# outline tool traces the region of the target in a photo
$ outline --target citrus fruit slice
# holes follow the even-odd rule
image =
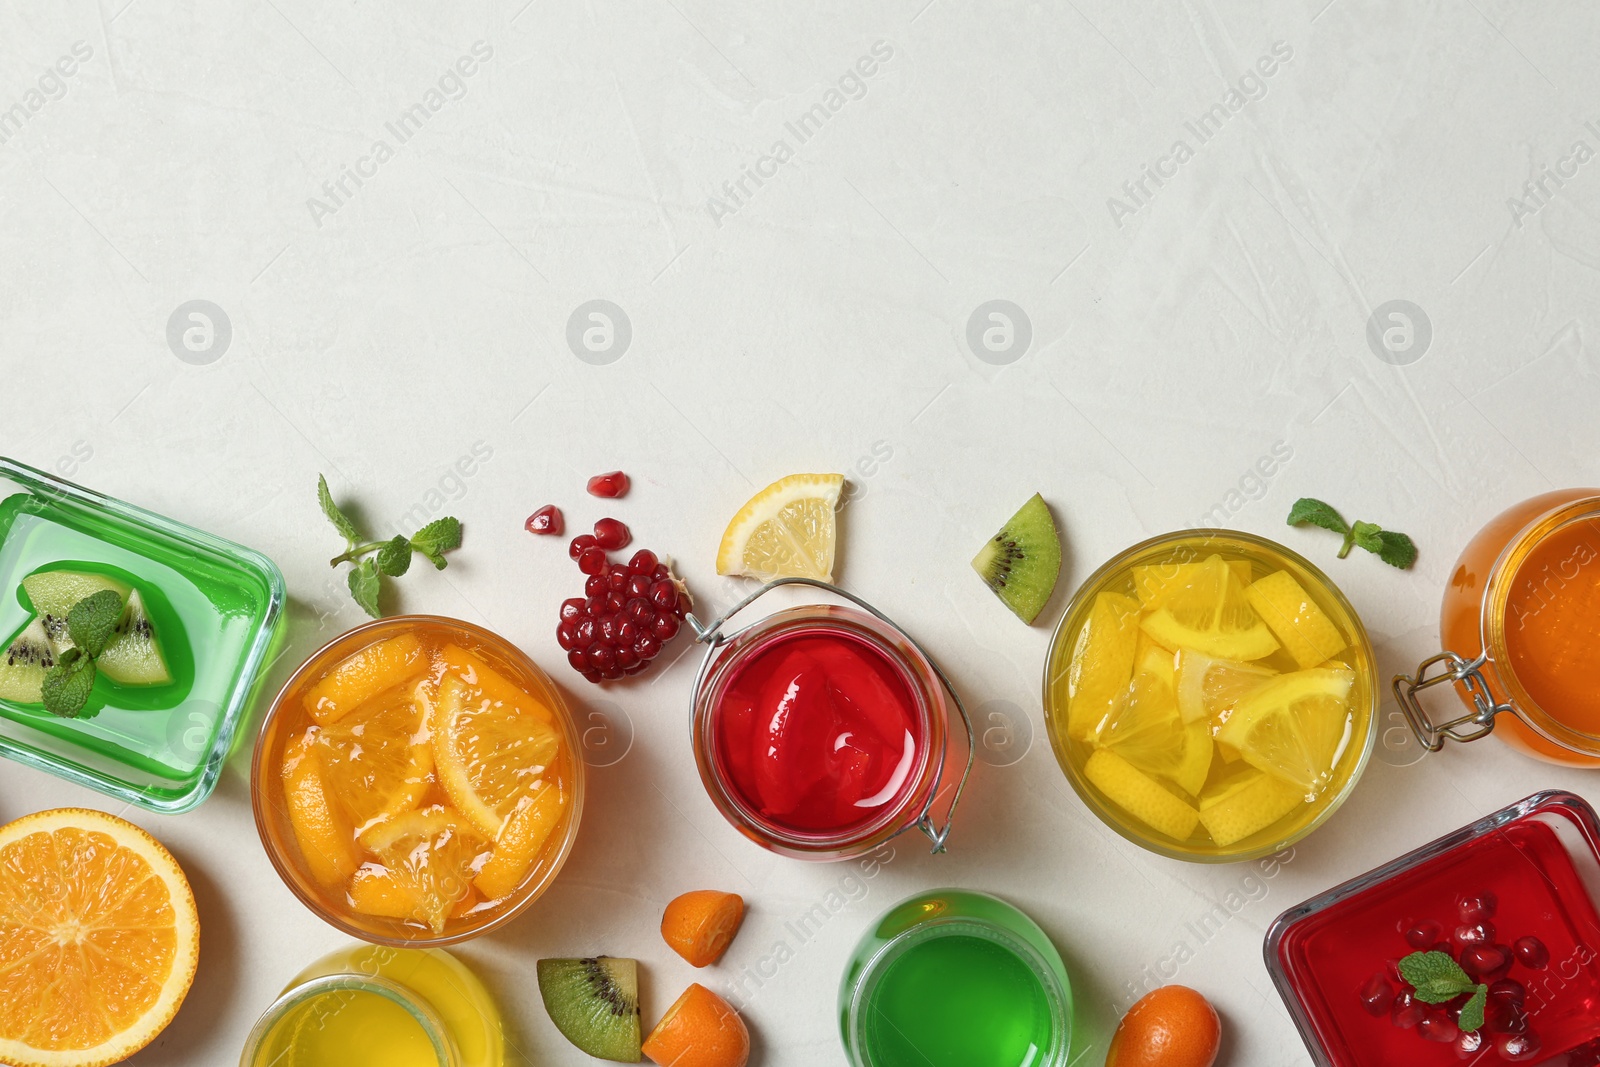
[[[344,884],[356,870],[358,861],[354,848],[354,834],[343,811],[328,792],[317,729],[313,727],[286,747],[283,765],[284,797],[290,823],[302,856],[315,879],[325,887]]]
[[[1146,614],[1139,625],[1148,636],[1168,649],[1190,648],[1221,658],[1247,661],[1267,657],[1280,647],[1271,631],[1250,605],[1239,579],[1220,556],[1213,555],[1201,564],[1188,582],[1180,588],[1168,587],[1162,606]]]
[[[545,782],[540,788],[518,801],[517,806],[504,821],[490,857],[474,881],[475,888],[490,900],[497,900],[511,893],[531,868],[561,820],[567,798],[556,782]]]
[[[303,702],[308,714],[320,725],[330,725],[381,692],[428,668],[427,657],[417,637],[408,633],[374,643],[344,659],[305,693]]]
[[[1072,739],[1087,740],[1096,734],[1116,701],[1128,686],[1136,657],[1139,614],[1138,603],[1132,598],[1113,592],[1101,592],[1095,597],[1083,627],[1078,634],[1066,673],[1067,733]]]
[[[806,577],[831,582],[835,550],[835,514],[844,481],[842,474],[793,474],[773,483],[746,502],[729,523],[717,552],[717,574],[741,575],[768,580],[780,577]]]
[[[1267,667],[1214,657],[1192,649],[1179,648],[1176,659],[1176,700],[1181,716],[1186,723],[1209,722],[1218,725],[1226,719],[1239,700],[1279,673]]]
[[[1349,699],[1355,673],[1342,669],[1315,668],[1280,675],[1241,700],[1216,735],[1217,742],[1235,746],[1247,763],[1298,788],[1307,796],[1315,795],[1328,783],[1334,766],[1352,734]]]
[[[485,666],[475,674],[480,683],[470,687],[451,671],[440,682],[434,755],[440,782],[456,807],[490,840],[498,838],[507,818],[522,799],[538,788],[561,749],[560,737],[547,709],[529,695],[516,691],[516,704],[489,695],[497,687],[483,685]]]
[[[1348,646],[1347,638],[1310,597],[1291,574],[1280,569],[1247,586],[1246,593],[1249,602],[1301,668],[1312,667],[1325,662]]]
[[[360,838],[375,826],[418,807],[429,785],[434,762],[429,725],[433,714],[432,683],[425,679],[381,693],[318,732],[322,778],[327,790],[347,816],[355,834]]]
[[[85,809],[59,809],[32,814],[0,828],[0,1062],[27,1067],[97,1067],[123,1060],[147,1045],[172,1021],[192,983],[198,956],[199,923],[193,895],[183,872],[165,848],[138,827],[107,814]]]
[[[1115,704],[1095,739],[1097,746],[1112,751],[1145,773],[1170,779],[1192,795],[1198,795],[1210,768],[1213,744],[1206,724],[1184,725],[1174,695],[1175,679],[1173,655],[1151,643],[1140,657],[1132,680],[1123,697]]]
[[[690,985],[669,1009],[642,1044],[641,1051],[661,1067],[745,1067],[749,1059],[750,1039],[747,1027],[732,1006],[721,996],[696,983]]]
[[[1131,575],[1136,594],[1144,611],[1151,611],[1163,605],[1169,594],[1183,588],[1197,579],[1205,562],[1165,562],[1131,567]],[[1226,566],[1247,586],[1252,576],[1251,564],[1246,560],[1229,560]]]
[[[1217,847],[1226,848],[1274,824],[1305,802],[1305,795],[1299,788],[1260,771],[1251,771],[1239,779],[1201,797],[1199,804],[1199,818]]]
[[[426,924],[435,934],[441,933],[454,907],[471,891],[474,872],[482,865],[488,842],[459,814],[440,805],[408,812],[371,828],[363,842],[384,864],[392,885],[371,886],[371,899],[386,901],[410,899],[414,905],[406,917]],[[352,888],[367,878],[376,877],[358,872]],[[352,893],[352,906],[358,906],[356,895]]]
[[[745,904],[739,895],[715,890],[699,890],[682,894],[671,901],[664,910],[661,926],[662,936],[669,946],[694,967],[703,967],[717,961],[731,943],[742,921]]]
[[[1174,839],[1183,840],[1190,836],[1198,823],[1198,814],[1195,809],[1113,752],[1101,749],[1091,755],[1084,768],[1085,776],[1111,801],[1133,818]]]
[[[1108,1049],[1105,1067],[1213,1067],[1219,1051],[1221,1032],[1219,1016],[1206,998],[1189,987],[1170,985],[1158,988],[1135,1003],[1121,1020]]]

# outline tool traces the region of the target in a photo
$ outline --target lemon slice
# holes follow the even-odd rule
[[[1198,794],[1209,772],[1213,746],[1209,731],[1204,723],[1187,728],[1180,717],[1174,693],[1175,675],[1172,655],[1152,644],[1143,652],[1129,688],[1104,723],[1096,739],[1097,746],[1114,752],[1143,772],[1172,780],[1192,796]]]
[[[1305,796],[1298,788],[1272,776],[1252,771],[1239,779],[1199,798],[1199,818],[1217,847],[1226,848],[1274,824],[1305,802]]]
[[[1307,796],[1313,796],[1328,784],[1332,771],[1349,740],[1352,728],[1348,701],[1355,673],[1342,669],[1316,668],[1280,675],[1239,701],[1233,712],[1216,734],[1217,742],[1235,747],[1246,762],[1300,789]]]
[[[432,709],[432,682],[426,678],[381,693],[320,730],[319,737],[323,787],[339,802],[358,838],[374,827],[418,806],[430,783],[434,764],[430,733]]]
[[[1201,573],[1206,564],[1202,562],[1181,563],[1180,562],[1158,563],[1131,567],[1132,582],[1141,605],[1147,611],[1162,607],[1170,593],[1180,590],[1192,583]],[[1248,560],[1230,560],[1227,564],[1245,586],[1251,582],[1251,565]]]
[[[1133,818],[1170,837],[1180,840],[1188,838],[1193,832],[1199,820],[1199,812],[1114,753],[1106,750],[1098,750],[1090,757],[1084,768],[1084,775],[1112,802]]]
[[[831,582],[836,540],[835,514],[845,478],[839,474],[793,474],[773,483],[746,502],[729,523],[717,552],[717,574],[742,575],[767,580],[780,577],[806,577]]]
[[[1249,603],[1271,629],[1300,668],[1313,667],[1326,661],[1348,646],[1347,638],[1318,606],[1290,573],[1280,570],[1272,573],[1248,586],[1246,593]]]
[[[507,819],[519,802],[543,784],[546,773],[560,751],[560,737],[547,709],[526,694],[515,690],[516,703],[492,697],[499,689],[511,690],[508,683],[498,686],[484,678],[489,668],[479,664],[472,675],[479,684],[470,686],[454,673],[447,674],[440,685],[434,753],[440,782],[456,808],[492,841],[499,837]]]
[[[1210,722],[1219,725],[1226,720],[1239,700],[1278,674],[1275,670],[1257,665],[1219,658],[1191,649],[1180,648],[1176,658],[1176,697],[1178,708],[1185,723]]]
[[[1115,702],[1128,687],[1137,651],[1138,603],[1130,597],[1111,592],[1101,592],[1095,596],[1087,619],[1077,637],[1066,676],[1067,732],[1072,739],[1087,740],[1097,733]]]
[[[1168,649],[1189,648],[1217,657],[1245,661],[1264,658],[1280,648],[1276,638],[1250,605],[1241,582],[1220,556],[1214,555],[1203,562],[1182,588],[1166,588],[1162,606],[1144,616],[1139,625],[1148,636]]]
[[[371,830],[363,841],[386,867],[391,884],[383,893],[352,893],[352,903],[409,901],[413,904],[407,917],[425,923],[438,935],[456,904],[470,893],[472,880],[486,861],[487,842],[466,819],[442,805],[405,813]],[[356,880],[361,883],[368,878],[358,870]]]

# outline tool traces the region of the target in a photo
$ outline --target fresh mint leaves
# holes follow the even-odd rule
[[[1411,568],[1417,557],[1417,547],[1406,534],[1385,530],[1373,523],[1358,521],[1352,525],[1348,524],[1336,510],[1324,502],[1311,498],[1300,498],[1292,507],[1287,519],[1289,525],[1311,524],[1340,534],[1345,538],[1337,557],[1345,558],[1353,547],[1359,547],[1378,555],[1384,562],[1401,569]]]
[[[97,675],[95,660],[106,648],[125,609],[123,597],[113,590],[101,590],[77,602],[70,610],[66,620],[68,632],[75,646],[62,651],[55,665],[47,672],[42,684],[42,699],[47,712],[62,718],[77,718],[87,704]]]
[[[1463,1032],[1475,1032],[1483,1026],[1489,986],[1474,981],[1449,954],[1439,951],[1413,952],[1399,961],[1400,974],[1413,988],[1416,999],[1429,1004],[1446,1003],[1466,994],[1471,994],[1470,999],[1461,1008],[1457,1024]]]
[[[358,527],[335,503],[324,476],[319,475],[318,501],[324,515],[346,541],[346,551],[330,560],[331,568],[347,561],[354,564],[346,579],[352,598],[371,617],[380,618],[379,599],[384,577],[400,577],[409,570],[414,552],[421,554],[441,570],[448,566],[443,554],[459,547],[462,542],[462,525],[458,519],[448,516],[432,521],[410,537],[399,535],[385,541],[364,541]]]

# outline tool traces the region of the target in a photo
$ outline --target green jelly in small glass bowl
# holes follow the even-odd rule
[[[1069,1062],[1073,1012],[1071,987],[1062,959],[1044,931],[1023,912],[994,896],[960,889],[937,889],[920,893],[893,906],[862,936],[844,972],[839,993],[841,1032],[848,1061],[855,1067],[925,1067],[929,1063],[958,1063],[966,1067],[1065,1067]]]
[[[158,814],[179,813],[199,805],[215,788],[239,723],[282,636],[285,587],[279,568],[260,553],[0,456],[0,652],[8,648],[37,615],[21,581],[36,573],[67,570],[107,577],[139,593],[172,679],[163,685],[116,685],[101,671],[82,714],[71,719],[54,717],[40,703],[0,699],[0,754]]]

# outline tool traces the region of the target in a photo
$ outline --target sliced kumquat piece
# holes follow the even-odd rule
[[[699,890],[683,894],[670,901],[664,912],[661,925],[662,936],[669,946],[694,967],[703,967],[715,962],[723,955],[739,929],[744,913],[744,902],[740,895],[712,890]]]
[[[724,998],[696,983],[690,985],[670,1008],[642,1044],[643,1053],[662,1067],[743,1067],[749,1060],[750,1040],[747,1027],[738,1014]]]

